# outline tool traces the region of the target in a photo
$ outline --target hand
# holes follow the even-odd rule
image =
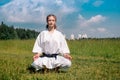
[[[64,54],[63,56],[68,59],[71,60],[72,60],[72,57],[68,54]]]
[[[40,55],[41,54],[37,53],[33,56],[33,59],[34,61],[40,57]]]

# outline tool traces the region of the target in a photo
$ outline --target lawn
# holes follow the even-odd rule
[[[0,43],[0,80],[120,80],[120,39],[82,39],[84,40],[67,41],[71,52],[72,58],[73,56],[72,64],[71,68],[67,71],[69,72],[59,72],[61,73],[50,72],[45,74],[39,73],[30,73],[27,69],[30,65],[32,63],[32,59],[33,53],[32,55],[32,50],[34,43],[35,40],[1,40]]]

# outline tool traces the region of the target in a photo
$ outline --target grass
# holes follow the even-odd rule
[[[28,70],[26,70],[28,66],[32,63],[32,55],[33,57],[32,51],[31,53],[34,43],[35,40],[12,40],[0,41],[0,80],[120,80],[120,39],[102,39],[98,40],[94,39],[87,39],[89,40],[84,39],[86,40],[82,40],[76,41],[78,40],[72,41],[68,41],[69,49],[70,47],[71,55],[73,56],[72,65],[68,72],[62,73],[63,72],[59,73],[52,72],[44,74],[37,73],[35,74],[30,74]]]

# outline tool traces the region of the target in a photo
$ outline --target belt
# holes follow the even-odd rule
[[[60,54],[50,54],[42,53],[44,54],[40,57],[54,57],[56,59],[58,57],[56,56]]]

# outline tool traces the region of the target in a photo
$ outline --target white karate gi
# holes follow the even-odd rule
[[[35,42],[33,49],[33,53],[43,53],[43,52],[47,54],[60,54],[56,57],[58,58],[50,57],[40,57],[31,64],[35,69],[36,67],[36,70],[42,69],[44,65],[45,66],[47,67],[45,68],[52,69],[56,67],[61,66],[63,68],[69,68],[71,66],[71,62],[70,60],[65,58],[62,56],[64,53],[68,53],[69,54],[70,52],[64,36],[63,37],[62,33],[56,30],[55,29],[53,33],[51,33],[47,30],[45,30],[41,32],[38,36]]]

